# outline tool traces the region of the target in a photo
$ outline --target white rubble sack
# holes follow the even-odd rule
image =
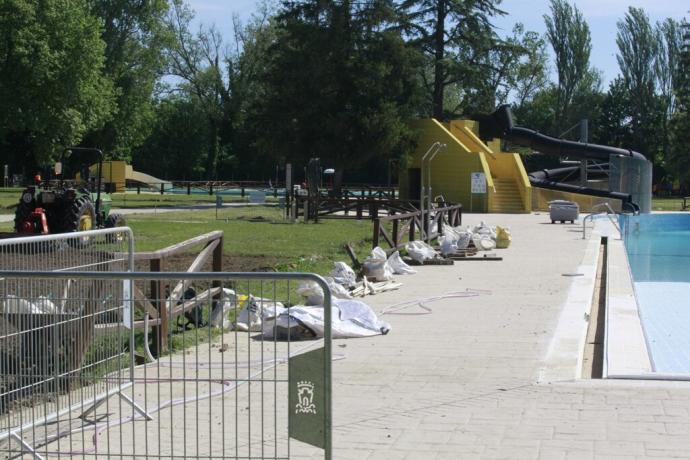
[[[309,306],[319,306],[323,305],[324,301],[324,293],[322,288],[316,282],[312,281],[307,281],[300,283],[296,290],[298,294],[305,298],[305,304]]]
[[[472,229],[468,227],[466,228],[459,226],[453,228],[453,230],[457,236],[456,244],[458,249],[466,249],[472,239],[473,234]]]
[[[320,338],[324,336],[324,318],[325,312],[323,308],[304,306],[295,306],[288,308],[264,309],[263,334],[265,338],[270,339],[290,336],[291,340],[297,340],[301,338]],[[373,310],[363,302],[355,300],[334,299],[331,308],[332,322],[331,329],[333,338],[353,338],[387,334],[391,329],[390,324],[379,320]]]
[[[399,251],[394,251],[388,259],[388,263],[394,273],[399,275],[404,274],[414,274],[417,272],[403,261],[400,255]]]
[[[491,236],[487,234],[482,234],[474,233],[473,236],[473,242],[475,246],[478,250],[482,250],[487,251],[494,249],[496,245],[495,239],[491,238]]]
[[[267,312],[273,312],[277,309],[284,308],[283,304],[269,299],[257,298],[250,295],[246,301],[244,306],[237,317],[235,326],[237,330],[245,332],[257,332],[262,330],[262,320],[266,313]]]
[[[488,236],[495,241],[496,236],[496,232],[495,227],[487,225],[484,221],[481,221],[479,225],[474,227],[472,230],[473,234],[478,234],[484,236],[484,235]]]
[[[430,260],[436,257],[436,251],[430,246],[422,241],[416,240],[407,243],[405,247],[407,251],[411,258],[420,263],[424,262],[426,260]]]
[[[375,247],[362,265],[366,276],[370,279],[377,281],[389,281],[393,279],[393,271],[388,262],[387,256],[384,250],[379,247]]]
[[[452,236],[448,235],[443,235],[438,238],[440,244],[440,248],[441,252],[444,256],[455,253],[458,249],[457,245],[457,241]]]
[[[334,268],[329,275],[333,278],[335,282],[347,288],[353,288],[356,284],[356,275],[352,268],[344,262],[334,262]]]
[[[233,309],[236,302],[236,296],[234,290],[223,288],[221,296],[219,300],[213,304],[213,308],[209,317],[209,326],[218,328],[229,329],[231,325],[231,323],[228,317],[228,313]]]
[[[7,295],[6,299],[2,304],[2,313],[7,314],[54,314],[59,313],[59,309],[51,300],[44,296],[40,296],[37,298],[35,303],[25,299],[12,295]]]
[[[349,292],[345,287],[338,283],[331,277],[324,277],[324,278],[328,285],[332,296],[336,298],[343,299],[348,299],[352,298]]]

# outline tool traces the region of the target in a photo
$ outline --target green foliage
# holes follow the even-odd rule
[[[684,22],[681,26],[682,43],[680,47],[679,64],[679,75],[675,91],[677,99],[677,109],[671,120],[670,126],[671,146],[668,161],[670,168],[680,180],[686,190],[690,190],[690,143],[690,23]]]
[[[208,151],[208,127],[205,109],[197,98],[188,99],[178,96],[161,100],[154,108],[154,114],[155,122],[152,131],[142,146],[136,150],[133,160],[133,167],[137,170],[145,171],[154,176],[168,179],[197,180],[204,178],[205,164]]]
[[[590,53],[592,48],[589,27],[584,19],[580,10],[575,6],[571,6],[567,0],[551,0],[551,16],[545,15],[544,19],[547,30],[547,36],[554,52],[558,77],[558,89],[554,125],[555,131],[561,131],[567,129],[572,119],[570,115],[571,106],[578,91],[588,92],[593,88],[587,85],[595,80],[589,66]]]
[[[336,168],[336,183],[344,169],[354,167],[375,155],[385,157],[403,155],[410,147],[412,138],[406,123],[413,114],[415,100],[414,55],[405,45],[399,32],[387,26],[394,20],[392,5],[388,2],[359,2],[353,7],[349,2],[329,3],[308,1],[297,4],[286,1],[276,23],[276,41],[267,49],[266,64],[259,77],[264,93],[262,104],[255,113],[253,124],[262,129],[256,133],[258,146],[263,154],[280,162],[304,162],[311,157],[321,157],[323,166]]]
[[[458,114],[462,109],[462,101],[455,101],[452,106],[445,105],[445,88],[459,88],[459,95],[468,95],[475,100],[464,105],[475,108],[484,108],[489,104],[485,101],[492,96],[487,94],[493,88],[498,88],[500,83],[484,85],[484,74],[487,64],[494,65],[490,55],[495,51],[504,56],[511,44],[501,42],[494,33],[490,19],[497,15],[506,14],[497,8],[501,0],[403,0],[400,5],[400,10],[403,14],[402,25],[410,39],[409,44],[424,56],[425,60],[420,72],[428,97],[428,114],[440,120]],[[503,65],[499,64],[498,74],[502,72]]]
[[[46,0],[39,3],[28,0],[4,0],[0,5],[0,26],[3,36],[0,46],[0,148],[7,153],[16,170],[22,166],[33,168],[60,153],[66,146],[77,144],[89,130],[101,127],[109,118],[114,110],[112,84],[102,74],[105,47],[100,37],[101,28],[97,19],[90,15],[83,3],[65,0]]]
[[[655,71],[657,57],[660,53],[659,43],[646,13],[641,9],[630,7],[623,20],[618,22],[618,31],[616,40],[619,50],[617,57],[623,81],[629,100],[627,104],[632,133],[631,143],[628,147],[640,151],[653,161],[663,145],[663,140],[660,134],[659,127],[664,116],[661,101],[657,96],[656,89],[657,75]]]
[[[104,56],[105,60],[104,73],[114,86],[116,98],[116,109],[108,122],[101,128],[91,132],[84,141],[84,144],[98,146],[112,158],[131,159],[131,150],[141,145],[149,134],[154,122],[153,100],[152,95],[156,84],[163,71],[165,63],[163,49],[168,44],[169,38],[164,27],[164,19],[168,9],[168,0],[154,0],[143,2],[133,2],[129,0],[89,0],[92,14],[99,18],[103,25],[101,37],[105,44]]]

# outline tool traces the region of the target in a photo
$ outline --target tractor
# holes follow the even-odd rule
[[[103,154],[98,148],[73,148],[66,149],[61,161],[56,162],[53,171],[54,178],[43,181],[40,175],[36,176],[34,185],[28,187],[23,191],[16,210],[14,225],[16,232],[23,234],[37,234],[62,233],[91,230],[97,228],[110,228],[124,225],[124,218],[119,214],[109,214],[112,202],[110,195],[102,189],[102,170]],[[92,164],[95,164],[96,174],[92,175]]]

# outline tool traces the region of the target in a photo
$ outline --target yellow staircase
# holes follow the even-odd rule
[[[497,213],[522,213],[526,212],[518,185],[514,178],[493,178],[495,193],[492,193],[490,207],[492,212]]]

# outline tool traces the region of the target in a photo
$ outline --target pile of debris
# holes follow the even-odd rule
[[[482,222],[474,227],[451,227],[446,225],[443,229],[443,235],[438,238],[439,247],[435,248],[422,241],[411,241],[404,246],[405,258],[396,250],[389,255],[379,247],[374,248],[366,259],[360,264],[351,247],[345,246],[352,259],[354,269],[345,262],[335,262],[333,269],[325,279],[331,294],[332,338],[363,337],[388,333],[391,329],[389,324],[379,320],[371,308],[363,302],[355,299],[400,288],[402,284],[394,279],[394,275],[412,275],[417,271],[409,265],[452,264],[454,260],[470,259],[480,251],[485,252],[508,247],[512,239],[509,229],[499,226],[490,226]],[[311,280],[300,284],[296,290],[303,300],[303,305],[286,306],[273,300],[248,296],[234,297],[234,292],[224,289],[222,302],[230,308],[240,304],[242,308],[234,325],[235,329],[250,332],[261,332],[265,338],[283,340],[297,340],[324,337],[324,291],[320,285]],[[485,256],[473,260],[502,260],[497,257]],[[218,317],[227,318],[224,307]],[[211,322],[220,326],[219,322]]]

